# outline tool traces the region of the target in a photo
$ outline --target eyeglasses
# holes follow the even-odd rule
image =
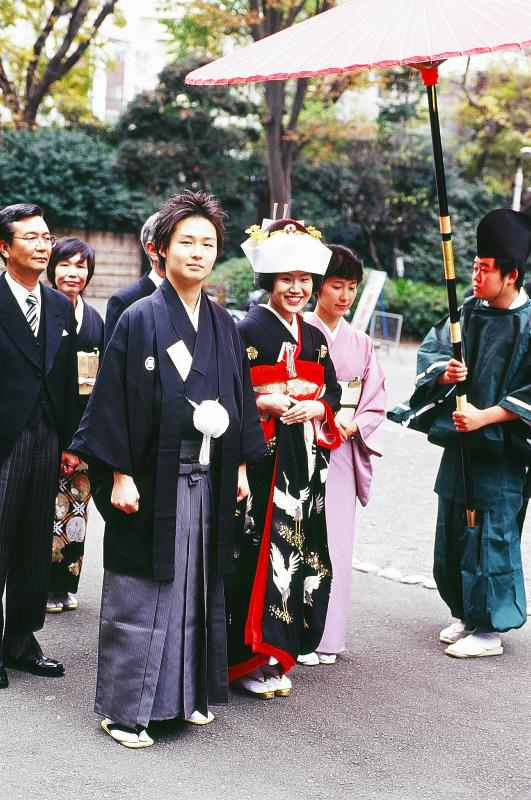
[[[30,246],[36,247],[38,242],[42,242],[45,247],[49,247],[53,248],[56,242],[56,238],[48,234],[39,235],[37,234],[29,234],[20,237],[16,236],[11,237],[14,239],[19,239],[25,242]]]

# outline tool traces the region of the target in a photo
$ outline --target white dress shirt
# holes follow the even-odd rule
[[[160,286],[163,281],[163,279],[153,268],[149,274],[148,273],[148,278],[154,283],[157,288]]]
[[[28,309],[27,301],[28,295],[33,294],[36,298],[37,302],[36,305],[37,323],[35,333],[34,335],[37,336],[40,322],[42,300],[40,283],[38,281],[35,288],[31,291],[27,289],[19,283],[6,271],[5,273],[6,281],[25,317]]]
[[[74,314],[76,322],[76,332],[78,335],[82,325],[83,320],[84,308],[84,303],[80,295],[78,295],[77,304],[74,310]]]

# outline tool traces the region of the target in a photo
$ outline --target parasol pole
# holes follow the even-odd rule
[[[456,291],[456,278],[452,242],[451,225],[448,207],[445,172],[439,121],[436,88],[439,64],[430,64],[412,65],[419,70],[427,92],[439,209],[439,219],[450,322],[450,334],[454,360],[463,361],[461,328]],[[472,528],[476,523],[476,515],[471,463],[466,434],[459,433],[467,524]],[[465,412],[467,403],[465,382],[456,383],[456,406],[459,411]]]

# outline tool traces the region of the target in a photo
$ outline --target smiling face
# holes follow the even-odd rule
[[[483,258],[475,257],[472,275],[474,296],[489,303],[489,305],[500,308],[507,307],[512,303],[518,293],[515,283],[518,278],[518,273],[517,269],[503,276],[494,258]]]
[[[70,298],[75,304],[79,295],[83,290],[87,282],[88,274],[88,269],[87,260],[82,257],[80,252],[68,258],[62,259],[57,263],[55,270],[55,283],[58,290]]]
[[[193,216],[185,219],[177,224],[170,240],[168,248],[161,247],[159,252],[165,258],[166,266],[166,276],[175,289],[189,289],[197,285],[201,285],[211,272],[217,256],[217,234],[216,229],[212,223],[204,217],[198,216]]]
[[[296,271],[294,272],[280,273],[276,275],[269,300],[271,307],[284,318],[287,322],[291,323],[293,319],[293,315],[300,312],[311,297],[313,286],[312,273]]]
[[[42,239],[43,234],[49,234],[48,227],[41,216],[33,216],[12,223],[13,231],[13,239],[11,243],[0,241],[0,250],[6,261],[8,271],[14,279],[30,289],[35,287],[41,273],[46,269],[51,253],[52,248],[51,243],[47,243]],[[38,237],[32,241],[28,241],[26,237]]]
[[[325,322],[329,321],[338,320],[345,315],[352,305],[356,297],[357,291],[357,281],[344,279],[339,277],[331,277],[325,279],[317,297],[319,315]]]

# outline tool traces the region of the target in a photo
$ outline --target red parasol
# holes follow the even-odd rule
[[[461,332],[455,284],[455,273],[435,84],[438,80],[438,65],[448,57],[484,53],[531,45],[531,0],[390,0],[349,0],[340,5],[213,62],[190,73],[185,82],[196,85],[231,84],[299,78],[408,64],[419,70],[427,90],[438,196],[440,227],[449,310],[453,357],[462,361]],[[474,494],[465,436],[460,434],[468,525],[475,525]],[[457,408],[466,408],[466,386],[461,382],[457,387]]]

